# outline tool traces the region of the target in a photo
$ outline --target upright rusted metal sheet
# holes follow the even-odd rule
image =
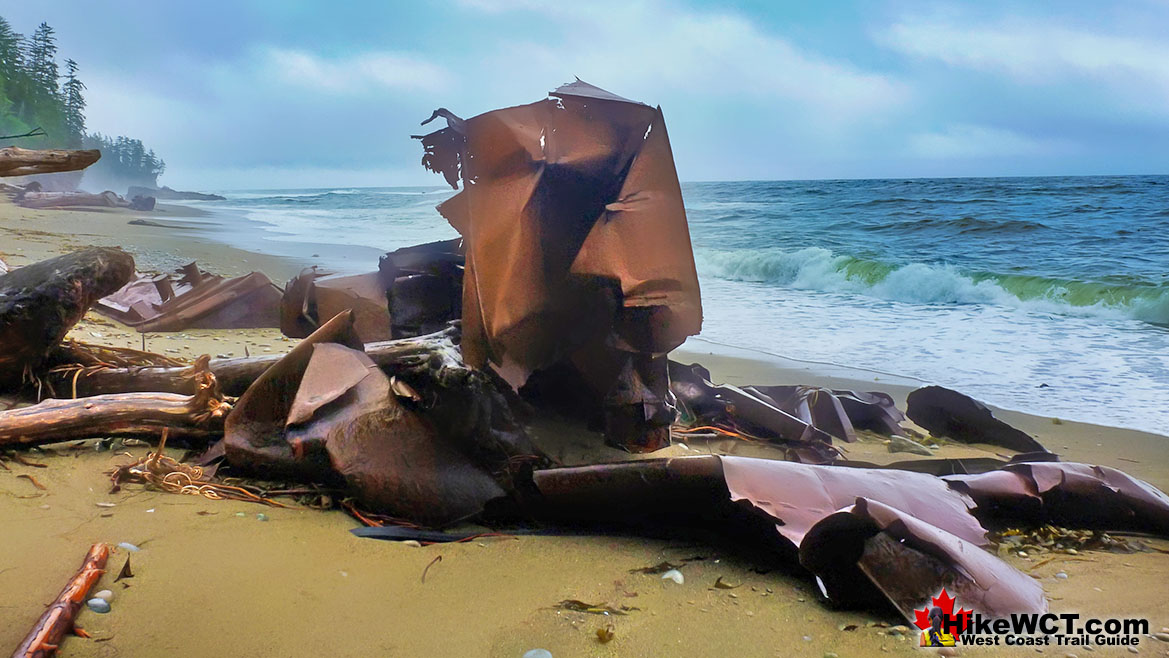
[[[700,330],[702,313],[699,286],[678,179],[661,110],[620,97],[578,80],[551,93],[549,98],[532,104],[492,111],[463,121],[444,111],[450,126],[420,138],[427,151],[423,164],[465,184],[461,192],[438,207],[441,214],[465,237],[467,258],[463,292],[463,354],[470,366],[494,368],[515,387],[523,385],[534,371],[571,361],[605,398],[609,441],[634,451],[652,450],[668,444],[668,379],[663,355]],[[609,351],[597,358],[597,346]]]

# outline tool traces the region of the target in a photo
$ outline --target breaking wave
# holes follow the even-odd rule
[[[811,247],[792,251],[773,249],[730,251],[702,251],[697,254],[700,270],[705,275],[737,280],[753,281],[800,289],[859,294],[887,300],[920,304],[985,304],[1020,308],[1038,312],[1117,319],[1133,319],[1156,324],[1169,324],[1169,286],[1142,283],[1112,284],[1029,276],[963,272],[949,265],[920,263],[900,265],[836,254],[824,248]]]

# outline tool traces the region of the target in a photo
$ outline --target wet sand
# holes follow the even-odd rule
[[[491,538],[461,544],[415,547],[352,537],[347,530],[357,525],[346,513],[272,508],[127,488],[109,495],[108,471],[132,458],[83,441],[22,454],[45,468],[6,462],[10,470],[0,470],[0,593],[0,648],[15,647],[96,541],[134,543],[142,550],[131,555],[135,578],[112,583],[128,552],[116,549],[100,586],[116,592],[111,614],[83,611],[78,621],[95,639],[67,638],[61,656],[164,656],[198,654],[229,656],[521,656],[529,649],[544,647],[557,656],[821,656],[922,655],[915,642],[874,624],[903,624],[885,612],[833,610],[817,601],[814,584],[795,569],[757,573],[758,559],[720,543],[602,536]],[[228,275],[259,268],[280,285],[303,264],[225,247],[177,230],[127,225],[128,220],[145,213],[27,210],[0,203],[0,259],[17,266],[88,244],[124,245],[137,255],[140,269],[163,269],[192,259]],[[1091,552],[1042,563],[1043,556],[1008,560],[1041,581],[1056,612],[1148,617],[1154,632],[1169,625],[1169,555],[1157,552],[1122,554]],[[1000,411],[1000,415],[1069,459],[1113,466],[1169,490],[1169,437]],[[902,401],[910,386],[870,372],[827,372],[805,364],[706,349],[693,340],[673,358],[704,363],[718,380],[738,384],[816,384],[887,392]],[[148,348],[173,356],[284,352],[294,344],[273,329],[150,334]],[[600,436],[547,421],[534,428],[542,447],[565,463],[630,456],[600,447]],[[92,314],[71,335],[89,342],[140,348],[141,335]],[[715,452],[767,456],[771,449],[739,442],[680,443],[648,457]],[[684,585],[629,570],[699,555],[706,559],[686,563]],[[639,608],[624,616],[607,617],[554,609],[564,599]],[[849,458],[894,461],[908,456],[890,454],[881,441],[870,439],[846,446]],[[1133,655],[1124,649],[1047,648],[1044,655]],[[960,648],[960,655],[1034,655],[1035,649]],[[989,455],[992,447],[944,445],[939,456]],[[1139,655],[1167,655],[1169,644],[1144,637]],[[193,211],[167,205],[155,220]],[[595,632],[611,626],[613,641],[601,644]],[[712,588],[718,577],[739,587],[729,590]],[[133,459],[146,454],[147,446],[126,447]],[[40,490],[20,474],[33,475],[46,489]],[[1169,541],[1149,540],[1149,544],[1169,551]]]

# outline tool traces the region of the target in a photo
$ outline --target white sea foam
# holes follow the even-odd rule
[[[1040,293],[1023,298],[1004,287],[1003,280],[994,277],[977,278],[948,265],[913,263],[897,267],[891,267],[836,254],[824,248],[810,247],[792,251],[772,249],[727,252],[699,251],[697,255],[700,269],[705,275],[739,280],[762,282],[796,289],[854,293],[887,300],[924,304],[988,304],[1038,312],[1107,319],[1133,319],[1161,323],[1169,323],[1169,288],[1153,289],[1124,303],[1110,303],[1102,299],[1090,304],[1073,304],[1066,301],[1077,282],[1050,281]]]

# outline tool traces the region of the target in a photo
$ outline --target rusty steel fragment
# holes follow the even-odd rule
[[[784,537],[798,546],[812,526],[824,518],[854,504],[858,498],[880,501],[975,545],[986,545],[985,530],[970,512],[976,505],[971,498],[950,488],[944,480],[930,475],[904,471],[844,468],[759,459],[724,456],[721,461],[731,501],[745,501],[781,522],[776,529]]]
[[[517,389],[535,372],[564,362],[585,370],[583,377],[605,401],[607,441],[634,451],[650,451],[668,445],[669,397],[663,355],[702,327],[699,287],[680,189],[661,110],[625,99],[578,80],[551,92],[550,97],[532,104],[493,111],[464,120],[443,109],[434,113],[447,119],[448,127],[422,137],[425,167],[442,173],[453,186],[463,179],[463,190],[439,206],[439,211],[466,240],[466,272],[462,293],[463,349],[468,364],[481,369],[490,365]],[[600,348],[649,358],[580,358],[582,352],[594,353]]]
[[[460,317],[463,259],[460,239],[402,248],[381,257],[378,271],[356,275],[332,275],[308,267],[286,285],[281,305],[281,330],[286,336],[302,338],[316,330],[323,318],[330,318],[345,310],[354,310],[357,333],[367,342],[419,336],[441,330],[447,323]]]
[[[282,304],[287,309],[294,301],[288,297],[287,291],[303,286],[306,292],[302,308],[306,303],[312,310],[312,321],[306,324],[315,323],[315,318],[330,318],[345,310],[352,310],[354,314],[355,329],[364,341],[385,340],[391,338],[391,323],[386,304],[386,291],[376,272],[357,275],[341,276],[333,275],[317,277],[303,273],[286,288],[286,295]],[[286,331],[286,335],[294,335]]]
[[[429,243],[399,249],[382,256],[379,262],[379,274],[386,290],[383,301],[388,301],[394,339],[418,336],[440,330],[449,322],[461,318],[465,259],[463,238],[452,240]]]
[[[908,395],[906,403],[906,415],[916,424],[928,430],[931,434],[970,443],[984,443],[1001,446],[1022,453],[1047,451],[1037,440],[1025,433],[994,417],[993,413],[983,404],[961,393],[939,386],[928,386],[917,389]]]
[[[899,422],[905,418],[887,394],[876,392],[863,393],[809,386],[748,386],[714,385],[708,370],[698,364],[686,365],[671,361],[669,365],[670,385],[680,411],[680,424],[689,427],[704,426],[735,430],[748,436],[790,444],[789,457],[797,461],[823,463],[837,459],[838,453],[831,445],[833,437],[850,442],[856,439],[856,428],[888,435],[901,433]]]
[[[870,603],[876,592],[864,590],[867,581],[909,620],[914,621],[913,609],[920,607],[943,588],[987,617],[1006,617],[1016,613],[1044,613],[1048,609],[1042,585],[972,542],[876,499],[857,498],[854,504],[824,518],[812,527],[799,546],[800,563],[817,576],[817,583],[825,596],[838,604],[853,605]]]
[[[1079,463],[1044,462],[1010,463],[997,470],[974,475],[951,475],[943,478],[955,489],[968,493],[977,503],[981,514],[1003,522],[1011,521],[1034,525],[1049,523],[1068,527],[1145,532],[1169,536],[1169,496],[1148,483],[1113,468]]]
[[[856,440],[855,429],[869,430],[886,435],[901,434],[903,430],[899,424],[905,417],[888,394],[877,392],[859,392],[811,386],[750,386],[744,389],[773,403],[776,407],[787,412],[841,440],[851,442]]]
[[[222,451],[230,465],[271,477],[344,484],[364,509],[438,526],[479,515],[490,501],[504,498],[511,492],[513,471],[529,460],[543,461],[519,424],[512,419],[506,402],[494,392],[492,380],[463,366],[449,337],[437,336],[430,350],[421,350],[412,362],[408,357],[394,363],[394,381],[363,352],[350,311],[332,318],[263,374],[245,392],[226,422]]]
[[[540,496],[540,512],[549,519],[600,522],[625,522],[640,528],[655,522],[676,525],[705,522],[770,528],[779,555],[793,556],[815,576],[821,593],[836,605],[874,605],[889,601],[908,618],[943,587],[974,609],[992,617],[1047,610],[1042,586],[988,551],[987,527],[1012,523],[1057,523],[1072,528],[1135,530],[1169,536],[1169,497],[1150,485],[1107,467],[1051,462],[1013,462],[978,475],[934,476],[900,470],[809,465],[751,458],[705,456],[538,470],[532,475]],[[992,467],[980,461],[971,466]]]
[[[709,371],[697,364],[687,366],[671,361],[669,365],[670,385],[684,424],[692,426],[715,426],[729,429],[746,436],[764,439],[786,446],[789,458],[799,462],[825,463],[838,459],[839,453],[832,445],[832,435],[810,424],[812,419],[802,419],[778,407],[775,401],[754,387],[743,389],[730,385],[716,385],[711,382]]]
[[[181,331],[187,329],[216,329],[274,327],[279,325],[279,291],[264,274],[257,272],[229,279],[203,271],[194,263],[189,263],[172,274],[149,275],[142,274],[116,292],[100,300],[95,307],[96,311],[143,332]]]

